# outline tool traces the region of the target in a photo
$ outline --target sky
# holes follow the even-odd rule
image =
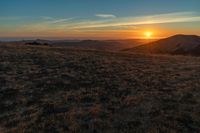
[[[150,32],[152,33],[152,37],[157,38],[165,37],[176,34],[193,34],[200,35],[200,0],[0,0],[0,38],[34,38],[67,39],[117,39],[140,38],[145,38],[145,33]]]

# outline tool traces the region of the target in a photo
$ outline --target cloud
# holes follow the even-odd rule
[[[41,18],[45,20],[53,20],[55,18],[47,16],[42,16]]]
[[[54,24],[68,21],[75,19],[75,17],[71,17],[73,18],[68,18],[60,19],[49,21],[49,23]]]
[[[132,31],[137,31],[138,26],[142,25],[155,24],[165,24],[172,23],[193,22],[200,22],[200,17],[199,13],[195,12],[174,12],[172,13],[168,13],[152,15],[145,16],[127,17],[115,17],[111,19],[87,19],[74,17],[70,18],[55,19],[55,18],[50,19],[51,17],[45,19],[41,19],[41,21],[37,22],[36,21],[25,24],[14,28],[10,26],[11,31],[8,30],[8,28],[4,28],[4,30],[0,32],[4,33],[7,29],[7,32],[12,33],[19,33],[23,32],[24,34],[27,33],[33,33],[39,34],[46,33],[50,33],[54,34],[61,33],[65,34],[66,33],[74,33],[78,32],[78,33],[82,32],[86,33],[89,31],[102,32],[111,31],[115,30],[116,31],[122,31],[124,30],[134,32]],[[6,18],[1,18],[0,16],[0,20],[3,19],[11,20],[14,19],[19,19],[17,18],[8,17]],[[2,28],[4,26],[0,26],[2,30]]]
[[[98,17],[103,18],[116,18],[116,16],[112,14],[97,14],[94,16]]]
[[[0,15],[0,20],[9,21],[14,20],[18,20],[30,18],[31,17],[25,16],[11,16],[1,17]]]
[[[151,24],[160,24],[171,23],[188,22],[199,22],[200,20],[200,16],[199,16],[194,12],[173,12],[175,13],[170,13],[154,15],[147,16],[129,17],[121,17],[115,18],[111,20],[107,21],[89,21],[86,23],[78,23],[73,27],[78,29],[89,28],[93,28],[110,27],[128,26],[133,26]]]
[[[139,25],[156,24],[178,23],[183,22],[200,22],[200,16],[194,12],[172,12],[174,13],[169,13],[153,15],[144,16],[130,17],[119,17],[111,19],[96,20],[92,20],[76,18],[74,21],[75,17],[70,18],[66,18],[54,20],[52,20],[42,23],[34,24],[29,27],[40,27],[40,29],[44,29],[42,27],[47,30],[49,29],[53,30],[66,31],[77,31],[96,30],[100,30],[98,31],[109,29],[115,29],[119,30],[121,29],[125,29],[128,27],[134,27],[135,30]]]

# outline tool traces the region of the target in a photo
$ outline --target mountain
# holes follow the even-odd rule
[[[124,49],[128,49],[145,44],[149,42],[151,42],[155,40],[137,39],[133,39],[115,40],[47,40],[37,39],[35,40],[27,40],[17,41],[5,42],[5,43],[21,45],[46,45],[60,47],[65,47],[81,49],[99,50],[102,51],[120,51]]]
[[[176,35],[163,39],[149,43],[140,46],[125,50],[125,51],[134,52],[151,53],[156,53],[173,54],[190,55],[196,55],[200,56],[200,37],[195,35],[184,35],[178,34],[180,35]]]
[[[89,49],[105,51],[119,51],[123,49],[127,49],[141,45],[142,45],[148,42],[147,41],[143,39],[129,39],[125,40],[90,40],[74,41],[68,41],[52,42],[53,45],[58,46],[70,47],[74,48],[83,49]]]

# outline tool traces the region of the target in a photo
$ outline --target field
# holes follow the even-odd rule
[[[128,132],[133,133],[199,133],[200,129],[200,57],[182,56],[157,55],[116,52],[107,52],[101,51],[73,49],[53,46],[33,46],[1,44],[0,47],[0,132],[11,133],[33,133],[48,132],[97,133],[114,133],[119,132],[124,133]]]

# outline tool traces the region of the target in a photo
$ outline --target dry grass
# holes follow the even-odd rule
[[[200,58],[179,56],[130,54],[126,53],[114,53],[85,50],[77,50],[56,47],[40,46],[24,46],[0,45],[0,115],[0,131],[9,133],[34,132],[79,132],[83,133],[96,132],[106,132],[110,133],[114,132],[159,133],[198,133],[200,129]]]

